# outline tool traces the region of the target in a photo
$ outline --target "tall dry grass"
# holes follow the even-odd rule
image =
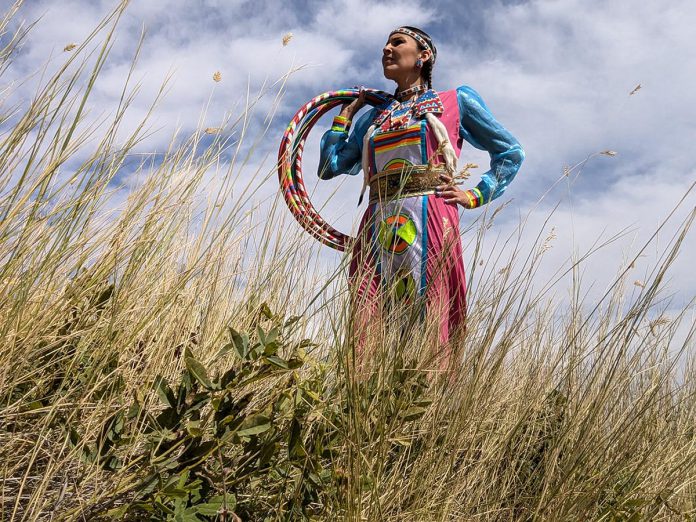
[[[146,120],[124,139],[120,125],[137,89],[127,77],[118,111],[96,128],[84,114],[114,37],[122,6],[108,17],[38,89],[30,101],[0,110],[9,115],[0,128],[0,435],[2,520],[86,520],[102,517],[140,519],[235,520],[234,511],[249,519],[450,520],[692,520],[696,515],[696,412],[692,322],[684,340],[674,337],[685,317],[661,317],[663,281],[692,223],[694,212],[680,225],[664,224],[674,237],[650,277],[637,292],[624,271],[600,302],[583,302],[582,257],[563,270],[572,275],[571,303],[560,309],[545,289],[532,287],[550,238],[525,226],[496,243],[483,266],[478,256],[495,214],[477,220],[469,251],[472,286],[467,332],[451,371],[442,372],[429,361],[434,350],[418,320],[385,330],[381,345],[374,347],[369,375],[354,373],[355,337],[351,331],[344,271],[323,269],[318,246],[299,232],[277,197],[259,212],[251,200],[261,181],[274,177],[272,168],[249,177],[241,144],[227,141],[223,131],[209,144],[200,130],[187,139],[176,137],[162,158],[141,162],[129,179],[138,179],[118,206],[119,181],[148,129]],[[278,443],[278,461],[298,443],[307,462],[318,445],[322,491],[306,503],[289,492],[277,493],[261,479],[236,490],[237,472],[222,465],[211,486],[225,494],[234,489],[237,507],[194,518],[127,510],[140,492],[139,464],[147,457],[145,416],[135,416],[128,438],[119,439],[118,466],[111,470],[84,457],[86,448],[101,437],[112,415],[137,403],[143,412],[164,409],[153,386],[161,376],[174,384],[194,358],[216,374],[248,364],[219,349],[230,342],[230,330],[251,332],[267,309],[286,317],[297,314],[286,340],[289,345],[308,336],[308,366],[245,385],[253,392],[252,409],[290,382],[296,382],[295,411],[304,407],[302,439]],[[0,24],[6,46],[0,52],[0,71],[7,71],[26,32],[8,35],[13,8]],[[221,439],[212,460],[227,458],[247,442]],[[293,489],[305,491],[302,481],[317,481],[294,464]],[[205,430],[210,406],[186,430]],[[224,124],[248,132],[245,118]],[[536,236],[531,248],[522,248],[522,236]]]

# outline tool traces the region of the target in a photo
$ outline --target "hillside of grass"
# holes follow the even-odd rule
[[[465,254],[472,269],[466,334],[458,341],[447,366],[432,361],[440,348],[418,313],[404,313],[364,347],[352,329],[345,264],[326,269],[320,246],[294,223],[279,194],[258,202],[259,185],[274,182],[275,168],[249,174],[245,163],[255,148],[229,135],[245,136],[246,117],[231,118],[222,129],[173,137],[169,149],[154,158],[142,151],[158,101],[135,129],[121,128],[138,88],[130,75],[124,79],[120,106],[96,124],[89,113],[91,96],[107,61],[122,9],[115,10],[86,40],[53,60],[45,73],[13,85],[1,79],[21,58],[22,45],[32,37],[32,27],[13,24],[20,2],[0,16],[0,373],[0,520],[174,520],[181,521],[372,520],[387,521],[462,520],[510,521],[535,520],[696,520],[696,384],[693,318],[686,307],[678,317],[662,315],[666,277],[692,225],[693,211],[683,223],[667,221],[658,232],[671,239],[648,278],[637,286],[617,262],[617,278],[600,301],[584,301],[583,256],[564,266],[558,285],[572,280],[568,301],[558,302],[531,283],[553,238],[521,222],[514,236],[504,239],[484,263],[476,256],[497,212],[478,218]],[[537,238],[530,249],[515,246],[522,235]]]

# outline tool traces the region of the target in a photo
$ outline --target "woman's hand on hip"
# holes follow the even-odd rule
[[[440,179],[445,183],[436,187],[436,194],[437,196],[445,199],[445,203],[453,205],[458,204],[467,209],[471,209],[472,205],[471,200],[466,192],[453,183],[453,178],[447,174],[440,174]]]
[[[361,87],[358,98],[354,99],[352,102],[343,104],[341,109],[340,116],[344,117],[349,120],[352,120],[354,116],[365,104],[365,99],[366,91]]]

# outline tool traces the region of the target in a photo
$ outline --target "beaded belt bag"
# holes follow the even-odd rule
[[[444,166],[417,165],[410,167],[406,167],[402,169],[395,169],[378,172],[369,182],[370,192],[370,203],[394,199],[431,194],[435,193],[435,188],[444,183],[438,176],[447,172]]]

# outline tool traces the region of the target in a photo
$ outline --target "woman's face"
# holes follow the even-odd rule
[[[393,33],[389,38],[383,49],[382,63],[384,76],[388,79],[396,81],[406,78],[410,75],[416,74],[420,75],[420,70],[416,68],[416,62],[420,57],[424,62],[427,57],[427,52],[419,50],[416,40],[409,36],[401,33]]]

